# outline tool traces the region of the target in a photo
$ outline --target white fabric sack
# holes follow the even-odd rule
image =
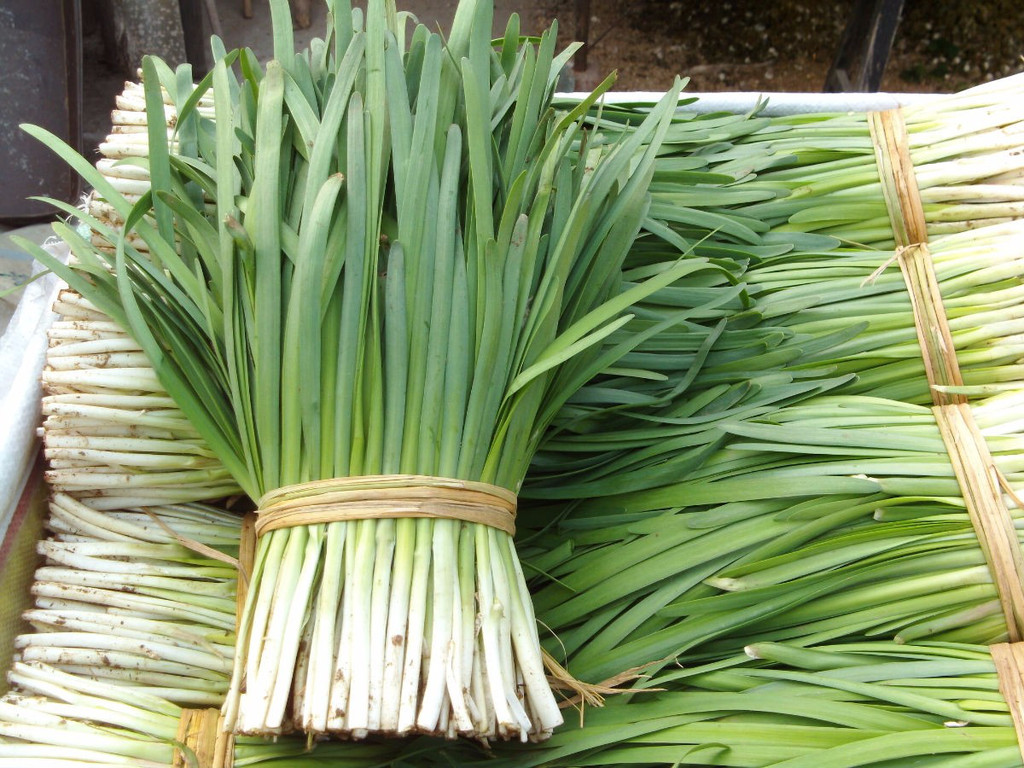
[[[47,332],[55,317],[51,307],[59,291],[66,284],[54,275],[49,274],[27,285],[7,328],[0,337],[0,542],[4,538],[38,451],[39,439],[37,433],[40,421],[41,385],[40,379],[48,345]],[[67,261],[68,249],[64,243],[48,243],[42,247],[62,260]],[[33,274],[44,269],[36,262]]]

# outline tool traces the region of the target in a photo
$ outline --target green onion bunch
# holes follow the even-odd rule
[[[554,34],[522,46],[514,21],[501,45],[491,48],[488,4],[462,3],[448,43],[419,26],[407,44],[392,8],[373,2],[364,18],[338,4],[329,38],[296,56],[279,2],[275,59],[264,68],[247,52],[240,53],[241,78],[230,70],[236,54],[224,54],[200,88],[151,59],[145,62],[150,189],[134,203],[64,150],[147,249],[141,250],[93,217],[85,222],[116,246],[114,254],[59,226],[77,261],[64,275],[95,306],[132,330],[165,387],[249,497],[312,479],[400,473],[483,481],[515,492],[546,424],[569,394],[626,349],[602,352],[598,343],[629,319],[620,315],[630,304],[696,267],[679,264],[622,293],[621,263],[643,219],[655,150],[674,103],[675,90],[633,134],[614,144],[589,148],[581,119],[596,96],[564,115],[547,106],[565,54],[554,56]],[[449,520],[407,519],[292,527],[262,537],[244,621],[227,721],[243,732],[274,733],[293,728],[348,734],[427,732],[543,739],[561,719],[544,676],[531,607],[510,537],[496,530]],[[167,145],[164,96],[169,93],[177,115],[174,147]],[[196,109],[209,87],[215,96],[212,122]]]
[[[523,536],[525,559],[537,577],[535,604],[548,625],[564,628],[548,647],[584,678],[601,680],[625,669],[678,656],[715,657],[758,639],[810,642],[879,637],[989,643],[1005,639],[1007,629],[986,559],[971,524],[929,398],[907,294],[895,264],[877,274],[893,254],[840,250],[825,255],[793,253],[749,268],[750,290],[768,323],[805,339],[836,339],[790,361],[790,373],[808,372],[809,395],[797,401],[773,400],[765,381],[762,408],[734,407],[714,379],[691,388],[673,415],[666,406],[660,417],[635,405],[635,425],[609,439],[582,431],[553,438],[553,445],[600,457],[609,467],[579,471],[572,456],[562,462],[566,480],[529,487],[538,500],[576,496],[567,509],[549,502],[524,515],[536,537]],[[1021,225],[1015,222],[937,238],[931,246],[966,384],[946,390],[969,398],[975,420],[1009,489],[1021,487],[1020,337],[1014,298],[1020,274]],[[1002,498],[1019,531],[1022,514],[1009,494]],[[776,292],[756,278],[787,275]],[[814,392],[815,374],[833,376],[830,387]],[[559,452],[542,453],[556,472]],[[618,420],[630,417],[628,406],[614,412]]]
[[[817,334],[864,324],[862,332],[808,360],[809,365],[832,365],[837,372],[857,374],[845,391],[883,396],[905,402],[930,403],[933,395],[926,378],[906,283],[891,251],[843,250],[834,252],[768,261],[751,268],[748,278],[763,297],[768,317],[799,334]],[[1017,388],[1020,377],[1022,315],[1020,277],[1024,272],[1024,251],[1020,249],[1021,221],[1014,221],[932,239],[929,249],[965,386],[959,393],[987,393]]]
[[[580,471],[590,465],[580,457],[590,455],[610,466],[617,438],[672,416],[671,398],[701,403],[692,380],[708,379],[708,362],[732,353],[737,372],[748,358],[748,375],[767,361],[794,370],[793,351],[803,345],[803,377],[820,376],[831,357],[836,375],[858,373],[853,390],[927,403],[930,395],[923,381],[903,285],[891,252],[893,238],[865,114],[776,117],[688,114],[683,106],[668,129],[651,183],[652,205],[626,266],[641,269],[662,260],[666,242],[722,266],[738,290],[730,302],[717,305],[724,328],[694,328],[695,309],[682,325],[641,343],[617,365],[620,377],[598,380],[573,401],[551,450],[577,454],[577,462],[544,461],[530,479],[553,475],[562,486],[579,493],[579,486],[565,483],[558,470]],[[994,226],[1021,217],[1022,78],[1013,77],[904,109],[913,160],[924,200],[928,232],[935,236],[962,231],[962,237],[944,240],[951,255],[934,254],[949,296],[958,347],[979,334],[1003,335],[1003,343],[975,344],[963,365],[1015,376],[1012,365],[1016,261],[1012,232]],[[636,334],[682,300],[694,308],[714,298],[707,274],[681,287],[663,290],[642,305],[623,334]],[[616,105],[593,120],[598,135],[616,136],[643,112],[643,105]],[[865,296],[877,301],[867,334],[854,331]],[[608,452],[582,446],[603,430]],[[736,333],[758,325],[761,337]],[[722,343],[731,335],[733,349]],[[884,308],[882,293],[892,298]]]
[[[44,664],[16,662],[8,675],[19,690],[6,694],[0,701],[0,766],[24,768],[59,768],[88,765],[164,768],[172,764],[180,708],[169,701],[105,681],[69,674]]]
[[[585,727],[567,727],[546,744],[515,752],[500,744],[490,758],[461,757],[459,765],[538,766],[670,765],[757,768],[811,768],[822,765],[846,768],[897,768],[910,765],[938,768],[1009,768],[1020,765],[1021,756],[1007,704],[999,691],[994,665],[986,647],[956,644],[898,644],[880,642],[810,648],[768,643],[749,646],[748,653],[762,662],[746,663],[735,657],[704,666],[687,666],[647,682],[656,687],[670,680],[681,685],[681,690],[643,692],[610,701],[603,709],[588,712]]]
[[[773,118],[770,127],[738,142],[723,170],[737,166],[757,173],[752,188],[780,191],[784,194],[746,208],[745,214],[769,225],[774,232],[811,232],[837,237],[845,242],[884,249],[893,247],[894,240],[875,165],[875,154],[865,113],[798,115]],[[901,109],[908,133],[908,148],[919,186],[930,236],[953,233],[1020,218],[1024,210],[1024,161],[1018,151],[1024,134],[1023,77],[1016,75]]]
[[[96,168],[104,177],[112,188],[128,202],[135,204],[152,189],[148,163],[150,134],[145,89],[139,82],[126,82],[124,90],[115,97],[115,109],[111,112],[112,130],[97,148],[102,158],[96,163]],[[122,234],[124,221],[122,212],[93,190],[85,200],[84,211],[93,221],[101,223],[103,228],[91,227],[90,236],[95,247],[113,252],[116,248],[116,238]],[[161,94],[163,105],[162,114],[154,108],[154,113],[166,127],[168,148],[173,152],[190,151],[190,143],[181,144],[179,134],[175,129],[179,116],[170,92],[163,90]],[[193,92],[199,100],[190,108],[207,119],[213,119],[214,112],[211,95]],[[137,250],[148,250],[146,242],[129,231],[123,233]],[[208,212],[213,212],[213,200],[205,200],[205,207]]]
[[[543,531],[522,547],[528,568],[537,574],[535,604],[545,624],[557,629],[547,647],[585,679],[604,680],[626,670],[676,659],[720,657],[758,639],[815,642],[883,637],[910,641],[919,638],[989,643],[1006,639],[1006,626],[987,564],[967,514],[930,410],[872,398],[828,395],[761,418],[721,425],[734,439],[672,485],[597,498],[572,505],[555,532]],[[1002,423],[983,420],[994,456],[1012,486],[1021,484],[1020,436],[1001,437]],[[1000,420],[1018,413],[1005,398],[993,408]],[[1022,514],[1011,512],[1020,536]],[[544,508],[538,526],[552,513]]]
[[[34,606],[23,615],[33,630],[15,639],[15,660],[7,676],[10,690],[0,701],[0,765],[21,767],[97,765],[171,766],[181,707],[219,707],[228,688],[235,637],[237,572],[230,560],[239,554],[238,516],[205,505],[185,504],[121,510],[98,510],[59,491],[52,497],[47,525],[52,535],[38,544],[44,563],[36,572],[33,586]]]

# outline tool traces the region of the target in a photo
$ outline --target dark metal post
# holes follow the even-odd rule
[[[898,26],[904,0],[857,0],[853,7],[824,86],[825,92],[839,92],[858,91],[873,92],[879,89]]]
[[[588,66],[588,56],[590,29],[591,5],[590,0],[575,0],[575,36],[577,41],[584,43],[575,56],[575,70],[584,72]]]

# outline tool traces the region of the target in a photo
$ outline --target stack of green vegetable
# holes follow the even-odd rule
[[[626,320],[619,315],[634,301],[695,268],[685,263],[619,294],[620,264],[642,220],[657,140],[671,114],[673,94],[634,133],[615,145],[588,147],[579,121],[594,99],[561,117],[546,108],[561,60],[553,57],[553,33],[522,48],[512,26],[502,49],[491,49],[487,3],[462,4],[448,45],[419,27],[405,53],[393,11],[371,5],[364,32],[339,5],[332,42],[294,58],[285,34],[265,72],[243,54],[243,80],[233,83],[224,57],[211,74],[217,120],[212,127],[195,112],[198,91],[146,60],[149,142],[150,192],[133,205],[96,174],[98,192],[149,247],[145,253],[121,238],[113,255],[69,233],[77,265],[63,274],[98,308],[132,329],[166,387],[244,490],[255,500],[321,478],[364,476],[371,490],[401,488],[412,475],[428,490],[484,482],[500,507],[519,486],[534,447],[562,400],[624,349],[599,355],[599,342]],[[416,731],[544,738],[561,719],[544,677],[531,609],[510,537],[494,526],[449,519],[389,519],[291,525],[262,537],[243,623],[228,722],[244,732],[276,732],[294,727],[351,734]],[[179,94],[176,155],[167,151],[161,88]],[[216,220],[207,220],[204,197],[216,200]]]
[[[847,129],[825,120],[746,121],[718,116],[701,121],[678,117],[664,134],[679,150],[657,158],[651,177],[655,204],[627,227],[645,227],[624,262],[625,293],[655,275],[666,282],[608,334],[580,332],[593,357],[562,376],[578,384],[603,371],[562,405],[527,486],[530,496],[569,501],[530,506],[520,516],[519,550],[536,583],[538,619],[551,633],[546,648],[580,676],[635,685],[648,691],[614,699],[581,730],[568,727],[544,747],[499,747],[499,763],[519,765],[679,764],[772,766],[845,765],[1012,766],[1021,760],[985,649],[926,643],[904,648],[861,642],[871,636],[991,643],[1008,629],[930,410],[909,307],[882,224],[870,149],[858,117],[855,138],[820,139]],[[185,136],[191,131],[201,159],[166,158],[179,176],[156,173],[134,208],[107,190],[118,216],[139,224],[150,251],[185,284],[191,280],[172,255],[175,246],[207,276],[230,246],[247,255],[234,283],[193,308],[188,324],[219,316],[224,298],[260,283],[260,248],[244,227],[265,193],[247,186],[254,165],[229,173],[221,165],[232,84],[223,65],[214,74],[217,120],[189,125],[198,92],[150,62],[151,114],[167,93],[176,94]],[[932,240],[966,384],[956,392],[967,396],[1009,488],[1020,485],[1018,297],[1020,227],[1008,225]],[[406,132],[391,113],[396,209],[377,196],[388,257],[382,290],[365,283],[362,307],[408,305],[412,317],[431,315],[411,288],[403,303],[389,293],[402,245],[417,235],[400,213],[444,190],[442,173],[419,203],[399,193],[401,150],[431,121],[418,121],[431,38],[417,31],[404,68],[384,57],[383,80],[409,109]],[[390,364],[387,322],[364,346],[370,364],[352,396],[378,442],[358,457],[380,456],[379,472],[432,448],[428,439],[408,448],[407,412],[399,448],[387,441],[389,388],[370,396]],[[282,73],[281,101],[290,117],[277,128],[302,159],[292,175],[310,190],[314,151],[300,141],[327,90],[314,73],[330,58],[329,46],[316,44],[306,59],[310,79]],[[566,167],[551,176],[559,195],[576,156],[625,158],[645,143],[620,127],[630,111],[605,110],[591,134],[565,134]],[[309,758],[357,765],[392,760],[473,762],[473,748],[416,742],[347,753],[322,745]],[[77,246],[101,287],[110,265],[121,281],[97,292],[110,310],[131,282],[163,281],[129,240],[106,261],[82,241]],[[1011,203],[1017,189],[1012,151],[1009,165],[989,166],[927,193],[938,202],[993,191]],[[264,75],[244,53],[239,134],[260,148],[258,127],[273,66]],[[214,182],[226,173],[240,185],[235,218],[206,225],[183,204],[232,206]],[[302,236],[308,193],[291,207],[279,240],[288,258],[310,251]],[[511,33],[492,59],[492,97],[529,66],[532,53],[511,67]],[[464,253],[488,251],[475,228],[487,225],[470,168]],[[948,129],[929,122],[921,160],[974,155],[983,139],[955,148],[936,139]],[[319,574],[301,552],[314,535],[279,544],[302,584]],[[388,552],[391,523],[378,523],[340,547]],[[969,230],[979,218],[1012,216],[1012,205],[992,212],[985,205],[936,213]],[[301,477],[330,462],[321,451],[294,460]],[[165,295],[132,304],[126,289],[128,317],[153,312]],[[796,171],[773,171],[795,159],[812,182],[821,162],[821,183],[798,184]],[[616,294],[616,267],[603,275],[595,301]],[[836,187],[850,187],[850,205],[827,217]],[[300,260],[284,261],[286,281],[299,296]],[[286,414],[303,435],[317,432],[309,413]],[[567,272],[566,292],[583,290],[591,271]],[[1017,129],[1002,115],[991,119],[1011,147]],[[484,461],[491,481],[503,476],[500,450]],[[331,621],[314,618],[298,641],[309,641]],[[750,642],[762,663],[741,662],[735,653]],[[162,215],[180,222],[170,239],[159,233]],[[430,331],[420,344],[404,343],[432,360]],[[221,365],[238,378],[248,371],[238,358]],[[600,177],[600,166],[577,171],[585,185]],[[259,397],[238,420],[259,422]],[[678,250],[690,248],[702,257],[677,266]],[[513,184],[492,201],[501,206],[520,193]],[[265,469],[262,442],[255,458],[235,462]],[[807,652],[796,647],[832,641],[846,644]],[[443,407],[416,411],[448,423]],[[879,246],[835,249],[835,239]],[[493,169],[504,168],[499,130]],[[245,762],[272,757],[255,746]],[[421,75],[418,85],[400,81],[412,70]],[[540,435],[523,432],[522,444],[535,445]],[[347,280],[351,252],[337,268]],[[973,132],[966,119],[947,130]],[[675,670],[688,659],[708,666]],[[817,214],[792,215],[793,203]],[[322,235],[345,240],[340,227]]]
[[[219,707],[228,688],[235,635],[237,571],[227,560],[237,556],[240,532],[236,516],[198,503],[131,510],[98,510],[64,493],[54,494],[48,526],[52,535],[38,546],[46,563],[37,570],[33,591],[35,606],[24,615],[35,631],[17,638],[15,661],[8,675],[12,690],[0,702],[0,766],[117,765],[171,765],[181,707]]]
[[[749,664],[736,657],[713,665],[682,670],[673,675],[687,690],[637,694],[628,702],[614,700],[601,710],[588,712],[585,728],[567,728],[547,743],[527,752],[498,747],[497,759],[461,757],[460,765],[541,766],[664,765],[719,766],[750,768],[810,768],[817,766],[846,766],[956,768],[1013,768],[1022,762],[1011,718],[997,688],[994,666],[986,647],[954,645],[896,645],[889,643],[866,643],[805,649],[775,644],[760,644],[749,648],[750,655],[771,661],[771,665]]]
[[[935,389],[926,378],[907,289],[891,252],[849,248],[820,253],[792,252],[752,265],[747,274],[755,304],[775,326],[804,339],[825,333],[850,335],[791,362],[791,369],[846,374],[831,391],[773,411],[735,408],[732,402],[742,385],[728,386],[707,361],[676,410],[646,411],[640,405],[588,412],[584,427],[611,416],[621,429],[560,435],[550,443],[550,479],[527,490],[546,498],[595,496],[576,505],[555,530],[548,526],[549,509],[541,512],[535,524],[549,544],[534,566],[552,581],[537,596],[538,609],[556,624],[574,623],[574,629],[560,637],[578,675],[599,677],[618,668],[684,653],[692,657],[721,655],[758,639],[798,640],[803,643],[881,635],[908,641],[923,637],[985,644],[1012,637],[1016,621],[1005,616],[988,561],[968,514],[935,413],[926,405]],[[1019,290],[1024,226],[1014,222],[933,238],[930,247],[965,384],[937,389],[966,398],[1006,488],[1001,502],[1010,520],[1021,520],[1013,490],[1021,487]],[[558,463],[558,451],[590,452],[590,460]],[[600,599],[582,589],[591,583],[608,585]]]
[[[39,543],[39,551],[47,563],[37,571],[33,592],[37,605],[24,616],[37,630],[17,639],[20,661],[48,665],[72,674],[116,679],[140,692],[157,694],[176,702],[212,706],[219,706],[227,687],[234,633],[236,572],[231,564],[217,559],[237,554],[239,532],[235,516],[203,505],[150,507],[145,511],[96,511],[64,494],[55,495],[49,525],[56,535]],[[183,546],[178,537],[208,548],[205,556]]]
[[[905,301],[889,317],[877,312],[869,333],[840,346],[860,318],[857,305],[867,296],[896,295],[904,290],[891,253],[893,238],[866,115],[812,115],[739,121],[732,116],[690,115],[683,112],[675,119],[666,136],[651,187],[653,202],[645,227],[678,246],[731,267],[746,300],[739,312],[735,303],[719,307],[727,332],[761,322],[766,337],[795,334],[820,348],[810,359],[824,369],[826,356],[843,357],[842,371],[863,372],[864,364],[848,357],[866,357],[864,345],[890,344],[896,333],[909,344],[877,354],[899,355],[891,367],[875,374],[896,382],[920,369]],[[986,255],[987,243],[1014,235],[988,226],[1019,217],[1022,198],[1020,144],[1024,123],[1024,77],[1014,76],[905,110],[910,146],[931,237],[985,228],[990,236],[977,236],[978,267],[985,265],[968,300],[976,307],[989,303],[1003,314],[976,318],[980,324],[1009,317],[1016,299],[1008,280],[1017,267]],[[664,396],[701,379],[701,368],[709,358],[733,361],[733,379],[720,378],[716,383],[739,382],[756,369],[737,360],[744,355],[759,364],[770,347],[763,341],[742,353],[719,341],[716,346],[668,347],[681,336],[673,329],[623,359],[621,368],[644,372],[642,376],[597,379],[574,400],[580,405],[562,412],[572,420],[559,422],[568,431],[621,433],[672,413],[668,407],[643,412],[645,405],[665,405]],[[667,315],[676,297],[667,289],[658,294],[619,335],[634,334]],[[627,267],[650,268],[668,258],[661,243],[650,237],[636,241]],[[623,106],[605,109],[596,124],[599,131],[615,137],[640,110]],[[557,450],[599,455],[600,444],[587,448],[585,436],[575,443],[558,442]],[[919,377],[916,393],[889,389],[894,398],[930,401]],[[948,241],[959,250],[971,247],[963,239]],[[982,295],[986,283],[998,289],[999,295]],[[547,469],[543,464],[530,482],[541,481]],[[859,391],[875,387],[879,380],[870,378]],[[959,268],[972,268],[965,252]],[[873,234],[866,233],[862,224],[870,219]],[[689,285],[689,297],[701,295]],[[851,247],[836,252],[839,242]],[[966,309],[950,307],[955,316]]]
[[[891,248],[895,241],[877,169],[870,112],[783,115],[739,133],[723,133],[718,144],[686,140],[706,117],[678,119],[666,141],[666,148],[678,147],[675,157],[668,153],[656,174],[652,213],[661,212],[671,222],[673,206],[685,205],[695,191],[657,183],[662,171],[685,172],[706,161],[718,172],[741,177],[747,198],[740,211],[727,197],[713,210],[726,214],[720,223],[739,237],[745,226],[777,236],[796,237],[807,232],[834,238],[863,249]],[[1016,219],[1024,213],[1024,189],[1020,186],[1024,162],[1019,151],[1024,132],[1024,104],[1020,99],[1024,76],[1016,75],[899,109],[907,131],[907,149],[914,168],[930,236],[935,237]],[[683,219],[677,222],[685,228],[696,223]],[[623,109],[627,120],[632,111]]]

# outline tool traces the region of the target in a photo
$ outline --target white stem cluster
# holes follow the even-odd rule
[[[18,690],[0,698],[0,767],[23,768],[98,765],[164,768],[172,763],[180,709],[169,701],[148,692],[69,674],[46,664],[15,662],[9,674],[11,682]]]
[[[239,635],[239,647],[232,687],[225,706],[227,726],[241,733],[269,735],[294,731],[359,739],[371,735],[431,734],[453,738],[463,735],[486,739],[543,740],[563,719],[546,678],[532,605],[511,537],[506,533],[477,523],[427,519],[369,520],[279,529],[262,537]]]
[[[239,493],[236,484],[160,384],[140,347],[123,329],[74,291],[64,290],[53,308],[63,316],[52,325],[43,382],[47,392],[42,404],[44,450],[50,466],[45,476],[53,489],[86,499],[98,510],[211,499]]]
[[[124,91],[115,98],[116,109],[111,113],[113,129],[99,148],[102,156],[114,160],[129,157],[144,157],[148,155],[148,134],[144,87],[140,82],[126,82]],[[173,142],[173,129],[177,121],[177,112],[169,95],[164,92],[164,112],[167,124],[168,136]],[[207,96],[200,99],[197,109],[202,116],[212,118],[214,114],[214,109],[211,96]]]
[[[38,569],[32,589],[36,605],[23,616],[36,630],[15,639],[16,658],[22,663],[42,665],[87,682],[105,680],[141,696],[154,695],[182,705],[217,706],[228,688],[234,650],[236,571],[232,565],[202,556],[180,544],[167,529],[209,547],[237,548],[239,535],[235,516],[195,504],[111,512],[101,512],[61,492],[53,495],[49,525],[56,537],[40,542],[37,548],[47,563]],[[11,683],[21,688],[21,683],[12,676]]]

